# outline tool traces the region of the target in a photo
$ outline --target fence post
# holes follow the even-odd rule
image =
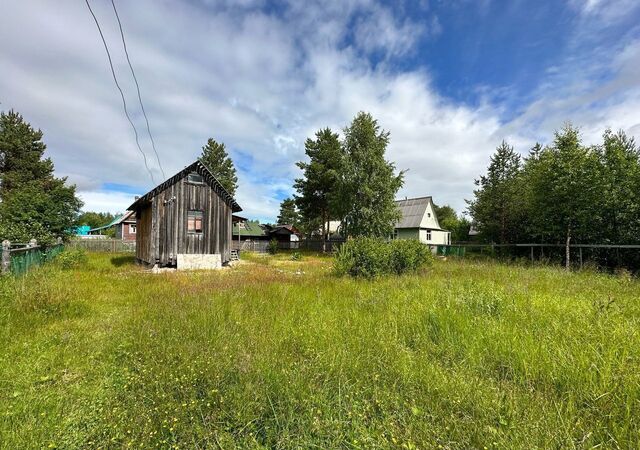
[[[532,264],[534,261],[534,248],[535,247],[531,246],[530,255]]]
[[[10,260],[11,262],[10,252],[11,246],[10,241],[4,240],[2,243],[2,254],[1,269],[1,273],[4,274],[9,273],[10,269]]]
[[[34,238],[29,241],[28,247],[32,248],[37,246],[37,240]]]
[[[583,256],[582,247],[579,248],[579,253],[580,269],[584,268],[583,267]]]

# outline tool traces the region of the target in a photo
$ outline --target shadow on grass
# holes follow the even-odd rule
[[[133,265],[135,262],[135,257],[132,255],[127,255],[125,256],[115,256],[111,258],[111,264],[116,267],[120,267],[124,265]]]

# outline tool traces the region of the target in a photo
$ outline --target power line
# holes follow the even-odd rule
[[[116,86],[120,94],[123,104],[124,112],[133,129],[135,136],[136,145],[143,157],[145,167],[149,173],[153,184],[155,185],[153,174],[149,168],[147,161],[146,156],[139,143],[139,139],[137,130],[129,115],[124,94],[118,82],[113,65],[111,56],[105,39],[98,21],[90,5],[88,0],[85,0],[87,6],[95,22],[104,46],[113,78]]]
[[[142,112],[144,116],[146,123],[147,130],[151,141],[152,147],[156,156],[159,167],[164,180],[166,177],[161,164],[159,155],[156,149],[155,143],[151,133],[149,121],[142,101],[140,89],[138,81],[129,56],[121,22],[115,5],[114,0],[111,0],[112,5],[118,22],[119,27],[124,50],[128,64],[130,68],[137,89],[137,93]]]

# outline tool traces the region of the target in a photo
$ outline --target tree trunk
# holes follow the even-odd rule
[[[571,230],[569,226],[567,229],[566,243],[565,250],[565,255],[566,259],[565,266],[567,270],[570,270],[570,248],[571,234]]]

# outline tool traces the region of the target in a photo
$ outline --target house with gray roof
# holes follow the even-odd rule
[[[401,219],[396,223],[393,237],[396,239],[417,239],[426,244],[433,245],[449,245],[451,242],[451,233],[445,230],[440,227],[431,196],[415,198],[406,198],[395,202],[399,209],[402,215]]]

